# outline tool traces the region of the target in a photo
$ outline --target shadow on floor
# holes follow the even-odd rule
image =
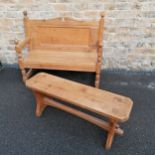
[[[99,128],[85,121],[59,110],[50,107],[46,109],[42,117],[37,119],[34,112],[35,108],[35,101],[32,92],[25,87],[21,79],[20,71],[16,69],[9,69],[9,68],[0,72],[0,155],[45,155],[101,155],[105,154],[110,155],[155,155],[155,82],[155,78],[149,75],[142,76],[136,75],[132,76],[104,72],[102,73],[101,88],[107,90],[131,97],[134,102],[133,110],[129,121],[121,125],[125,132],[123,137],[116,136],[111,150],[107,151],[103,148],[106,138],[106,132]],[[87,84],[93,85],[94,75],[86,73],[66,72],[50,72],[56,75]]]

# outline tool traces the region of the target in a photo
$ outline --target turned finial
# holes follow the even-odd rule
[[[104,19],[105,14],[103,11],[100,15],[102,19],[103,17]]]
[[[62,17],[61,20],[63,23],[65,21],[65,17]]]
[[[27,11],[23,11],[24,18],[25,17],[27,17],[27,13],[28,15]]]
[[[16,46],[19,42],[16,38],[14,41],[14,42]]]

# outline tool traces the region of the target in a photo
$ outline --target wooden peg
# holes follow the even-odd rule
[[[14,41],[14,42],[16,46],[19,42],[16,38]]]
[[[23,11],[24,18],[27,18],[28,13],[26,12],[28,11]]]
[[[104,18],[105,17],[105,13],[103,12],[100,14],[101,18]]]

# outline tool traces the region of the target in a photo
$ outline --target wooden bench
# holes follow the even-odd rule
[[[45,73],[40,73],[26,81],[26,86],[33,90],[35,94],[37,104],[36,111],[36,115],[40,117],[44,110],[48,105],[65,111],[88,121],[108,131],[108,135],[106,143],[106,149],[110,149],[113,141],[114,134],[123,135],[123,130],[119,127],[118,123],[127,121],[129,118],[133,103],[131,99],[117,94],[102,90],[88,86],[52,75]],[[109,119],[109,123],[102,120],[89,114],[80,111],[75,108],[59,103],[53,99],[56,99],[67,102],[75,106],[89,111],[99,115],[107,117]]]
[[[26,10],[24,13],[24,17],[25,33],[26,39],[22,41],[16,41],[16,45],[15,49],[17,53],[18,57],[19,66],[22,72],[23,80],[26,81],[30,77],[32,69],[41,69],[60,70],[73,71],[92,72],[96,73],[95,84],[96,87],[99,87],[100,77],[100,73],[102,61],[102,50],[104,15],[102,12],[100,21],[80,21],[68,18],[59,18],[48,20],[33,20],[28,18]],[[22,51],[24,47],[28,47],[28,55],[25,57],[23,56]]]

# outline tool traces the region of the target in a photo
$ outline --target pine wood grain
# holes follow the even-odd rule
[[[28,18],[28,13],[24,10],[24,20],[25,36],[30,39],[23,42],[21,41],[16,44],[16,51],[18,55],[19,65],[23,76],[23,80],[26,81],[27,77],[26,69],[46,69],[72,71],[77,71],[94,72],[96,73],[95,84],[96,87],[99,87],[100,79],[100,73],[102,61],[102,48],[103,34],[104,18],[104,14],[101,14],[101,19],[98,21],[80,21],[69,18],[60,18],[44,20],[37,20]],[[28,43],[28,57],[24,58],[21,51],[26,45]],[[35,53],[39,50],[40,52]],[[50,52],[45,52],[48,50]],[[93,54],[90,52],[94,52]]]
[[[97,53],[95,52],[77,52],[79,51],[74,52],[70,52],[62,51],[61,52],[46,50],[37,50],[29,52],[28,57],[23,60],[23,64],[25,68],[34,68],[39,69],[37,68],[48,69],[65,70],[67,67],[67,70],[84,71],[86,71],[95,72],[96,68]]]
[[[47,105],[50,106],[63,110],[69,113],[79,117],[92,123],[108,131],[108,134],[105,149],[110,149],[111,148],[115,133],[116,134],[122,135],[123,134],[123,130],[119,128],[118,122],[123,122],[128,120],[129,118],[133,103],[131,99],[127,97],[113,93],[88,86],[52,75],[50,75],[46,73],[39,73],[30,79],[26,81],[26,86],[33,90],[35,93],[36,98],[37,102],[36,115],[40,116]],[[59,100],[68,102],[68,103],[80,108],[90,111],[102,116],[106,117],[110,120],[109,123],[106,122],[98,118],[86,113],[76,109],[63,104],[57,102],[57,101],[53,100],[53,98],[59,99]]]
[[[52,75],[51,75],[44,73],[40,73],[26,82],[26,85],[34,90],[48,95],[70,103],[82,108],[87,109],[98,114],[109,117],[115,120],[122,122],[126,121],[129,118],[132,107],[132,101],[130,98],[126,97],[113,93],[88,86],[75,82],[68,80]]]

